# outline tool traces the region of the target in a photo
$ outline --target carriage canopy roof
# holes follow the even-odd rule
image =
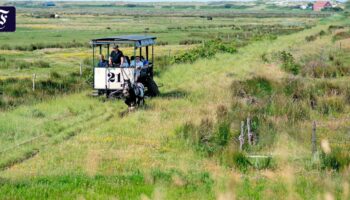
[[[90,43],[94,46],[106,44],[135,44],[136,47],[140,47],[154,45],[155,43],[156,38],[155,36],[143,35],[126,35],[122,36],[114,36],[103,38],[93,39]]]

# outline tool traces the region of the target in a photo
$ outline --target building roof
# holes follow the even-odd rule
[[[324,8],[331,6],[331,3],[328,1],[316,1],[313,5],[313,10],[316,11],[320,11]]]
[[[323,7],[328,6],[326,5],[331,3],[329,1],[317,1],[314,3],[314,7]]]

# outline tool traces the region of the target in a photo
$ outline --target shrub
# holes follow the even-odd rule
[[[82,75],[83,79],[85,82],[87,84],[91,86],[93,85],[94,80],[93,69],[89,68],[85,68],[83,69],[83,73]]]
[[[159,56],[155,57],[155,63],[157,63],[157,66],[158,70],[162,71],[163,70],[167,67],[171,65],[170,60],[171,62],[171,58],[168,56]]]
[[[227,119],[228,117],[228,108],[224,105],[220,105],[217,107],[216,114],[217,119],[223,121]]]
[[[161,46],[169,45],[168,44],[168,42],[164,41],[157,41],[156,45]]]
[[[311,36],[306,36],[305,39],[307,42],[311,42],[316,40],[317,38],[317,36],[313,35],[309,35]]]
[[[343,88],[342,88],[338,85],[329,81],[324,81],[317,83],[314,88],[315,92],[316,93],[321,96],[321,95],[328,96],[337,96],[343,94]]]
[[[343,151],[339,148],[334,148],[331,153],[327,154],[323,152],[322,152],[320,156],[321,160],[321,169],[332,169],[337,171],[341,170],[341,169],[349,166],[350,162],[350,158],[349,154]]]
[[[39,110],[37,109],[33,109],[31,113],[32,116],[37,118],[41,118],[45,117],[45,114]]]
[[[344,26],[338,25],[331,25],[328,27],[328,31],[332,31],[338,29],[344,29]]]
[[[345,102],[348,104],[350,104],[350,86],[348,89],[347,87],[345,94],[344,99],[345,97]]]
[[[292,54],[288,52],[284,51],[280,52],[280,58],[282,62],[282,68],[288,72],[290,72],[295,75],[299,74],[299,73],[301,66],[295,62],[295,60]]]
[[[6,60],[6,58],[1,55],[0,56],[0,62],[5,62]]]
[[[265,53],[264,52],[261,56],[262,61],[265,63],[269,63],[268,55]]]
[[[83,64],[88,66],[92,66],[93,65],[92,61],[93,62],[91,58],[87,57],[83,59]]]
[[[284,109],[289,121],[292,122],[296,122],[308,119],[310,118],[310,114],[309,107],[308,105],[302,102],[296,102],[288,101],[288,103],[284,104]]]
[[[175,130],[175,134],[181,138],[185,139],[189,139],[195,131],[195,126],[190,122],[186,122],[185,124],[179,127]]]
[[[22,86],[18,85],[15,86],[10,90],[9,95],[12,97],[22,97],[28,92],[27,89]]]
[[[35,62],[32,64],[36,67],[43,68],[49,68],[50,67],[50,63],[47,62],[42,60],[40,60]]]
[[[200,40],[188,39],[186,40],[182,40],[178,43],[181,45],[188,45],[199,44],[203,42]]]
[[[231,86],[234,95],[237,96],[244,97],[251,96],[262,97],[267,96],[272,94],[272,84],[269,80],[264,77],[255,77],[244,81],[235,81]]]
[[[54,72],[50,72],[50,78],[53,79],[57,79],[61,78],[61,75],[59,73],[52,71]]]
[[[228,144],[231,137],[230,128],[230,124],[228,122],[224,121],[222,122],[220,122],[217,129],[215,133],[216,139],[216,143],[220,146],[226,146]]]
[[[18,68],[18,69],[23,70],[21,69],[26,69],[31,67],[31,63],[30,63],[23,61],[20,61],[16,62],[16,64]]]
[[[318,60],[312,60],[308,62],[302,67],[301,74],[304,76],[310,76],[315,78],[319,78],[324,77],[324,72],[327,67],[325,63]]]
[[[281,82],[283,82],[283,90],[284,94],[288,96],[293,98],[293,100],[297,100],[307,98],[306,87],[304,83],[301,79],[297,78],[292,78],[290,79],[285,79]]]
[[[245,154],[244,154],[241,152],[234,152],[232,155],[232,162],[235,168],[240,170],[241,171],[245,172],[246,171],[247,171],[249,166],[251,165]]]
[[[327,33],[323,30],[321,30],[318,35],[321,37],[326,35]]]
[[[321,114],[326,115],[342,112],[344,109],[344,99],[341,97],[336,96],[334,97],[323,98],[318,101],[318,109]]]
[[[200,46],[183,53],[175,56],[174,55],[173,59],[171,63],[192,63],[200,58],[210,58],[214,57],[215,54],[219,52],[231,53],[235,53],[237,51],[234,45],[235,44],[228,44],[224,43],[220,40],[212,40],[214,41],[209,41],[205,42],[203,46]]]
[[[215,139],[213,132],[213,122],[209,119],[207,118],[202,120],[200,124],[197,128],[196,134],[197,140],[197,144],[200,150],[204,151],[205,152],[209,154],[207,155],[213,155],[213,154],[215,151],[216,150]]]
[[[339,32],[334,35],[333,37],[333,41],[341,40],[345,39],[350,38],[350,34],[349,30],[348,32],[342,31],[344,32]]]

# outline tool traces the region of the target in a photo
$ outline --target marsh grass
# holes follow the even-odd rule
[[[50,75],[50,79],[44,80],[36,80],[36,87],[35,91],[32,91],[32,79],[20,79],[12,78],[0,80],[0,90],[2,93],[0,99],[1,104],[0,109],[7,109],[16,107],[23,104],[30,104],[51,98],[57,95],[67,94],[82,90],[86,88],[90,78],[89,73],[82,78],[81,78],[76,74],[71,74],[68,76],[62,76],[56,72],[52,72]],[[45,67],[48,65],[44,62],[39,65]]]
[[[318,81],[316,84],[308,80],[301,78],[288,78],[278,81],[259,76],[240,81],[234,81],[231,85],[231,90],[233,102],[229,110],[225,107],[221,106],[217,107],[217,115],[216,119],[203,118],[201,122],[197,125],[189,122],[177,129],[177,134],[182,138],[193,144],[197,150],[207,156],[216,158],[226,165],[240,170],[245,172],[252,167],[251,163],[246,159],[245,154],[238,151],[238,137],[240,133],[239,125],[241,121],[245,121],[249,116],[251,119],[251,129],[256,135],[257,146],[250,147],[246,145],[244,150],[249,153],[266,150],[271,146],[275,145],[276,137],[280,131],[285,129],[292,130],[296,130],[300,129],[302,124],[312,119],[311,117],[317,115],[322,116],[326,116],[330,115],[335,116],[342,114],[350,105],[346,102],[343,93],[348,90],[343,84],[332,82],[326,80]],[[303,133],[296,131],[291,131],[287,133],[302,144],[308,140]],[[327,166],[331,167],[339,164],[334,157],[322,157]],[[337,160],[342,160],[346,163],[349,157],[342,157]],[[342,164],[342,166],[347,166],[347,164]]]

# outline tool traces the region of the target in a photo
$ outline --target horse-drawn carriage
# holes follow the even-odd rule
[[[135,106],[134,103],[139,104],[141,97],[143,103],[143,95],[152,97],[159,95],[158,87],[153,79],[154,71],[154,48],[156,37],[152,36],[130,35],[125,36],[117,36],[95,39],[91,41],[93,52],[94,83],[93,85],[96,95],[105,95],[109,98],[124,98],[129,106]],[[100,55],[106,54],[107,60],[109,60],[111,47],[121,44],[123,47],[131,49],[134,58],[139,57],[144,58],[143,62],[147,62],[146,67],[140,68],[131,65],[126,67],[125,66],[111,65],[110,63],[103,67],[96,65],[96,48]],[[136,102],[133,102],[134,97]],[[132,103],[128,102],[129,99]]]

